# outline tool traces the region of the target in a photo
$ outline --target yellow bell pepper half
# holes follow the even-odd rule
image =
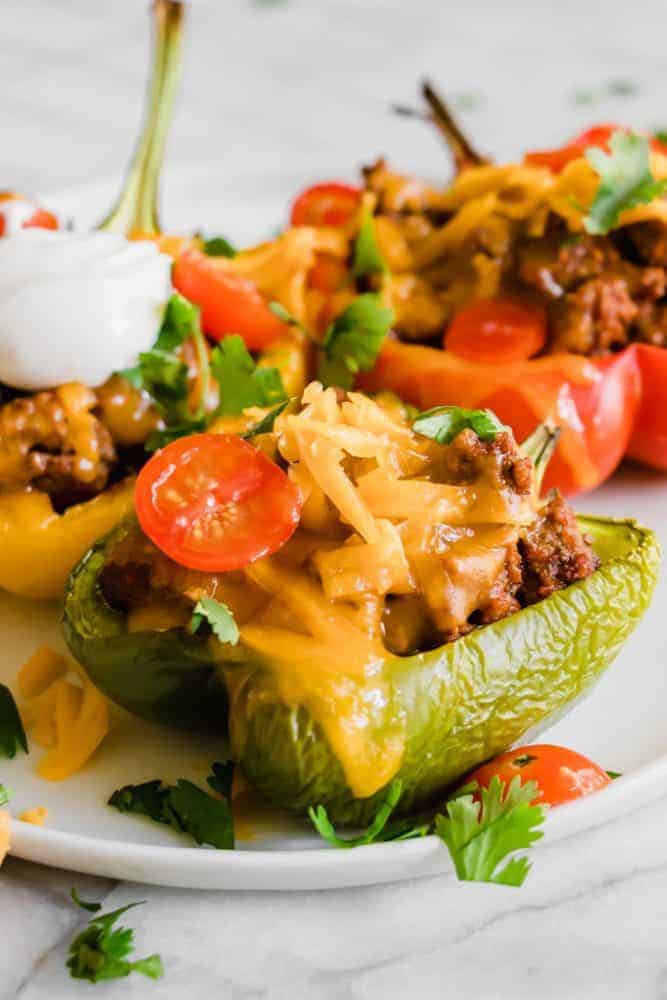
[[[118,523],[133,508],[134,494],[134,478],[128,478],[89,501],[72,506],[62,514],[55,513],[48,494],[38,491],[0,494],[0,587],[16,595],[37,599],[61,598],[69,572],[93,543]]]

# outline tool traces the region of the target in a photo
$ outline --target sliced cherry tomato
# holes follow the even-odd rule
[[[283,471],[255,446],[235,435],[204,433],[176,440],[155,454],[138,474],[135,495],[136,512],[142,529],[161,551],[181,565],[202,571],[217,572],[239,569],[278,550],[291,536],[299,523],[302,501],[300,492]]]
[[[610,784],[612,780],[605,771],[586,757],[572,750],[560,746],[545,744],[538,744],[517,748],[500,755],[477,769],[466,778],[466,782],[475,781],[481,787],[486,788],[495,775],[508,785],[515,776],[519,774],[522,785],[531,780],[536,782],[539,791],[533,802],[555,806],[588,795]]]
[[[0,192],[0,237],[11,234],[21,229],[31,228],[58,229],[58,220],[52,213],[40,208],[28,199],[13,192]]]
[[[358,208],[362,191],[358,187],[338,182],[324,182],[305,189],[294,201],[291,212],[291,224],[295,226],[303,225],[316,226],[342,226],[349,222]]]
[[[651,345],[637,343],[636,349],[641,381],[641,399],[639,409],[627,453],[630,458],[656,469],[667,471],[667,349]]]
[[[528,359],[538,353],[543,347],[546,340],[546,313],[542,307],[518,300],[508,299],[488,299],[471,303],[456,312],[446,332],[443,346],[458,356],[471,361],[488,364],[504,364]]]
[[[555,173],[559,173],[572,161],[581,157],[587,148],[594,147],[609,151],[609,142],[613,134],[617,131],[629,131],[624,127],[612,124],[600,124],[591,127],[577,135],[568,143],[562,147],[551,150],[533,151],[526,154],[524,158],[525,162],[533,165],[544,166]],[[655,151],[667,156],[667,145],[653,135],[650,139],[651,148]]]
[[[254,282],[236,273],[217,259],[207,255],[195,248],[190,248],[177,257],[173,267],[172,278],[175,288],[191,301],[201,308],[203,332],[216,341],[230,334],[239,334],[251,350],[260,350],[286,333],[286,325],[272,313]]]

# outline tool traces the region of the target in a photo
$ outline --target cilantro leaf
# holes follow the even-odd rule
[[[5,785],[0,784],[0,808],[8,804],[11,798],[11,792]]]
[[[368,371],[373,367],[383,342],[394,320],[394,315],[391,309],[383,307],[378,296],[372,293],[366,293],[355,298],[350,304],[332,323],[326,332],[323,343],[324,357],[320,365],[318,376],[325,386],[335,385],[351,389],[356,374],[361,371]]]
[[[212,373],[220,388],[220,401],[217,411],[217,415],[235,415],[252,406],[264,407],[283,402],[287,397],[279,371],[275,368],[261,367],[256,365],[241,337],[236,334],[225,338],[212,352],[210,362]]]
[[[653,133],[653,138],[659,142],[667,145],[667,130],[663,129],[659,129]]]
[[[402,783],[400,779],[395,779],[389,786],[385,797],[379,806],[375,818],[363,833],[354,838],[342,838],[338,836],[328,816],[326,808],[322,805],[309,808],[309,816],[313,825],[322,838],[335,847],[347,849],[366,845],[382,839],[382,834],[386,827],[389,819],[399,800],[402,792]],[[407,831],[401,830],[401,836],[391,839],[404,839]]]
[[[70,891],[70,895],[73,902],[82,909],[94,913],[98,912],[101,908],[102,904],[95,902],[85,902],[79,897],[77,889],[74,886]]]
[[[289,404],[289,398],[285,400],[269,411],[266,414],[260,421],[240,436],[246,439],[251,439],[256,436],[271,432],[273,429],[276,418],[282,413]]]
[[[223,236],[219,236],[204,240],[203,247],[204,253],[210,256],[218,257],[233,258],[237,255],[237,251],[233,245]]]
[[[0,757],[14,758],[19,747],[28,754],[28,746],[25,731],[13,696],[9,688],[0,683]]]
[[[606,773],[608,777],[612,780],[614,780],[620,777],[622,777],[622,772],[613,771],[611,770],[607,770]]]
[[[286,324],[301,327],[301,325],[297,319],[278,301],[270,301],[268,305],[269,310],[279,319]]]
[[[172,825],[183,832],[190,834],[198,844],[206,844],[222,850],[234,849],[234,839],[233,820],[230,803],[227,798],[214,798],[187,779],[179,779],[175,787],[170,789],[164,806],[172,818]]]
[[[107,803],[123,813],[146,816],[155,822],[171,827],[179,833],[189,834],[198,844],[207,844],[219,849],[234,849],[234,833],[230,799],[233,765],[217,763],[213,765],[213,773],[207,780],[208,785],[221,796],[215,798],[188,780],[180,779],[173,785],[165,785],[159,779],[136,785],[128,785],[114,791]]]
[[[360,228],[354,244],[352,270],[355,278],[370,276],[376,274],[383,274],[388,271],[388,267],[382,255],[378,245],[375,233],[372,214],[369,208],[365,207],[362,214]]]
[[[195,607],[189,628],[192,633],[196,631],[205,619],[220,642],[234,645],[238,643],[240,634],[232,612],[227,605],[212,598],[204,597],[199,600]]]
[[[543,807],[531,804],[537,792],[536,782],[528,782],[522,785],[518,775],[506,786],[497,775],[493,777],[488,788],[478,789],[482,801],[477,801],[472,791],[464,790],[446,804],[446,815],[437,815],[435,823],[435,832],[449,849],[459,880],[488,882],[516,886],[522,885],[530,869],[530,863],[525,856],[512,858],[499,870],[500,863],[516,851],[528,848],[544,834],[535,829],[544,822],[545,814]]]
[[[156,954],[131,962],[128,957],[134,949],[133,932],[130,928],[114,927],[119,918],[130,909],[142,903],[133,903],[109,913],[94,916],[86,928],[74,938],[70,946],[68,959],[66,964],[72,978],[85,980],[95,983],[107,980],[128,977],[132,972],[136,972],[157,980],[164,974],[162,959]],[[81,905],[76,896],[73,889],[73,898],[77,905]]]
[[[165,800],[168,794],[168,789],[164,788],[160,780],[153,780],[137,785],[127,785],[113,792],[107,803],[122,813],[132,813],[146,816],[156,822],[168,824],[170,820],[165,816],[164,807]]]
[[[481,441],[493,441],[498,433],[506,429],[491,410],[476,410],[453,406],[442,406],[420,413],[414,420],[412,426],[415,432],[432,439],[441,444],[450,444],[463,429],[472,429]]]
[[[656,181],[651,172],[648,138],[635,134],[619,131],[613,134],[610,140],[610,154],[594,147],[587,149],[585,153],[586,159],[600,177],[600,182],[596,195],[584,220],[584,227],[588,233],[599,235],[607,234],[616,224],[622,212],[641,204],[648,204],[667,190],[667,179]]]

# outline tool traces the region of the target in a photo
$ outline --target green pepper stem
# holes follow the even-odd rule
[[[539,493],[546,469],[553,454],[561,433],[561,428],[547,421],[537,426],[533,432],[521,445],[522,451],[532,460],[534,471],[536,493]]]
[[[97,228],[102,230],[126,234],[141,232],[152,234],[160,232],[157,205],[159,180],[168,130],[171,122],[174,100],[180,79],[184,12],[185,4],[176,0],[153,0],[154,52],[148,96],[147,110],[141,133],[120,194],[114,206]]]
[[[477,152],[465,135],[442,98],[435,90],[427,79],[422,83],[422,95],[429,106],[431,119],[439,130],[452,153],[454,158],[457,172],[468,166],[482,165],[489,162]]]

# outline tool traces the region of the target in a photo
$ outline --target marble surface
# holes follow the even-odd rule
[[[0,998],[75,997],[92,988],[69,980],[64,967],[67,946],[82,917],[67,898],[71,886],[111,907],[140,898],[148,903],[132,915],[139,953],[161,952],[167,975],[157,984],[137,977],[95,988],[104,997],[206,997],[314,1000],[555,998],[566,1000],[667,997],[667,797],[635,815],[536,851],[534,868],[523,890],[460,884],[446,877],[399,885],[324,893],[264,894],[191,893],[118,885],[9,860],[0,873]],[[667,126],[663,100],[667,87],[664,41],[667,18],[662,0],[645,0],[631,10],[622,2],[475,0],[459,5],[440,0],[263,0],[193,0],[186,75],[169,152],[172,167],[206,161],[223,177],[240,173],[245,162],[323,177],[329,164],[354,164],[384,152],[402,166],[438,174],[447,168],[440,144],[427,129],[388,114],[389,102],[411,100],[417,80],[426,72],[469,107],[461,114],[480,146],[497,155],[512,155],[530,135],[533,146],[549,145],[590,120],[628,120],[642,126]],[[146,46],[145,3],[138,0],[4,0],[0,25],[0,172],[3,186],[42,192],[121,172],[140,117]],[[585,90],[597,95],[595,103],[582,103]]]

